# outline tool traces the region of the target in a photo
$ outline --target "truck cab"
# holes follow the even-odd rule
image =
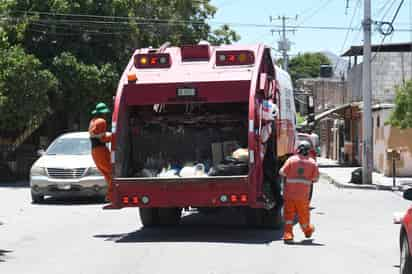
[[[244,213],[247,224],[255,226],[278,227],[281,220],[280,207],[266,209],[264,196],[264,160],[267,153],[275,160],[272,167],[275,175],[283,162],[294,150],[296,134],[293,90],[289,75],[274,64],[269,47],[259,44],[250,46],[227,45],[223,46],[197,45],[136,49],[119,82],[112,120],[112,132],[111,157],[113,168],[113,202],[106,208],[117,209],[128,207],[139,207],[141,221],[144,226],[177,224],[180,220],[182,209],[235,207]],[[265,107],[268,102],[278,110],[274,119],[265,118]]]

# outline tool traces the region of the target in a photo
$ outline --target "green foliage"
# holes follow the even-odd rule
[[[206,21],[214,16],[216,8],[210,4],[210,0],[197,1],[187,0],[109,0],[101,1],[79,0],[56,0],[52,1],[36,0],[2,0],[0,4],[0,15],[8,19],[0,22],[0,48],[6,49],[13,45],[14,59],[7,58],[0,61],[0,72],[3,77],[0,81],[0,102],[1,112],[7,112],[8,123],[4,121],[0,122],[0,129],[9,128],[14,124],[18,125],[16,129],[24,127],[31,115],[44,112],[48,107],[69,115],[72,121],[89,114],[92,107],[98,100],[111,104],[120,75],[136,48],[149,47],[157,47],[169,40],[172,45],[195,44],[202,40],[210,40],[213,44],[229,43],[239,40],[239,36],[226,25],[213,31]],[[28,105],[27,109],[28,117],[11,110],[22,107],[25,113],[24,103]],[[17,81],[18,77],[26,78],[32,81]],[[17,94],[31,94],[19,98]],[[17,70],[21,72],[28,71],[19,76]],[[56,88],[60,92],[51,91]],[[53,75],[57,77],[58,83]]]
[[[408,80],[404,85],[396,87],[395,108],[392,113],[388,122],[392,126],[404,129],[405,128],[412,128],[412,80]]]
[[[47,111],[49,102],[48,95],[56,92],[57,84],[57,79],[48,71],[41,68],[41,62],[32,55],[26,54],[22,48],[16,46],[8,49],[0,49],[0,129],[5,132],[15,132],[23,129],[27,126],[27,122],[41,115]]]
[[[56,76],[60,79],[59,88],[61,90],[61,94],[56,102],[55,107],[56,108],[63,110],[68,106],[72,106],[77,110],[85,110],[88,114],[97,101],[111,102],[112,97],[116,89],[117,82],[120,76],[116,69],[110,64],[105,64],[100,66],[94,65],[88,65],[78,60],[75,56],[68,52],[64,52],[59,56],[54,58],[52,70]]]
[[[14,34],[10,36],[11,43],[23,43],[26,49],[48,63],[55,57],[64,52],[70,52],[87,64],[96,64],[115,63],[119,70],[123,69],[134,49],[147,46],[157,47],[167,41],[173,45],[190,44],[209,39],[217,43],[228,43],[239,40],[238,35],[226,25],[213,32],[206,21],[214,16],[216,9],[208,1],[174,0],[169,1],[159,0],[108,0],[104,1],[72,0],[47,1],[41,0],[28,1],[24,0],[15,0],[10,9],[10,13],[19,18],[20,23],[9,27],[9,31]],[[60,14],[96,15],[96,17],[64,16]],[[20,12],[27,10],[27,14]],[[22,30],[21,26],[26,26]]]
[[[239,41],[240,40],[240,36],[227,25],[224,25],[219,29],[214,30],[212,34],[209,37],[209,41],[214,45],[226,44],[230,44],[233,42]]]
[[[300,54],[290,60],[289,65],[289,70],[291,77],[294,83],[298,79],[302,78],[306,78],[319,77],[320,73],[320,65],[326,65],[330,64],[330,60],[326,56],[321,53],[303,53],[305,54]]]

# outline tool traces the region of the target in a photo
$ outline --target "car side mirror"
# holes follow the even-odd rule
[[[37,149],[37,155],[41,157],[41,156],[45,155],[45,151],[43,149],[39,149],[38,151]]]
[[[412,188],[410,188],[406,190],[403,192],[403,198],[407,200],[412,200]]]

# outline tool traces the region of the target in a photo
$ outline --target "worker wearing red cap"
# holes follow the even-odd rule
[[[293,241],[293,223],[295,215],[297,214],[299,223],[307,239],[310,238],[314,231],[314,226],[310,224],[309,198],[310,188],[312,184],[318,180],[319,175],[319,171],[315,161],[309,157],[309,152],[311,145],[306,141],[302,141],[299,145],[297,150],[298,154],[289,158],[279,172],[281,176],[285,176],[284,197],[284,220],[285,218],[284,234],[283,238],[285,242]]]
[[[107,201],[112,201],[112,168],[110,158],[110,152],[105,143],[111,142],[111,133],[107,132],[107,125],[105,117],[110,111],[106,104],[102,103],[98,103],[95,108],[92,112],[93,117],[89,125],[89,131],[92,147],[92,157],[98,170],[102,173],[108,185],[108,191],[106,197]]]

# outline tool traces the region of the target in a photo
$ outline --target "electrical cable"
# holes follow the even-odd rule
[[[300,22],[296,25],[300,26],[303,25],[303,24],[311,19],[321,11],[326,8],[329,4],[330,4],[335,0],[326,0],[325,2],[321,4],[319,8],[317,9],[311,14],[306,18],[305,18]]]
[[[358,9],[360,10],[361,2],[361,0],[358,0],[357,2],[354,10],[349,24],[349,28],[352,28],[353,23],[356,15],[357,15]],[[347,41],[349,37],[350,30],[347,30],[342,46],[340,52],[344,52],[343,51],[346,45]],[[341,58],[340,60],[339,58],[335,65],[334,70],[335,72],[340,62]]]
[[[371,62],[375,59],[381,48],[382,47],[385,40],[388,36],[393,37],[392,35],[395,29],[393,25],[398,15],[400,10],[404,3],[404,0],[401,0],[401,1],[396,10],[394,15],[393,16],[391,21],[390,22],[386,22],[382,21],[382,22],[387,24],[391,26],[391,31],[387,31],[387,32],[381,30],[380,28],[380,33],[384,36],[383,37],[380,44],[379,44],[378,48],[375,53],[373,57],[371,58]],[[379,27],[382,28],[382,24]]]

